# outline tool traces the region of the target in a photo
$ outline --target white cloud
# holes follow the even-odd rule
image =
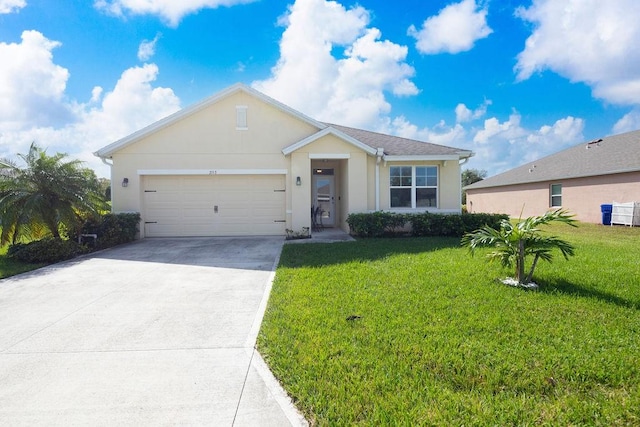
[[[463,145],[468,145],[466,140],[467,132],[462,125],[457,124],[452,127],[448,125],[442,120],[434,126],[430,128],[428,127],[420,128],[416,125],[410,122],[403,116],[399,116],[392,120],[388,120],[385,127],[378,130],[386,133],[396,135],[405,138],[428,142],[436,144],[461,147]]]
[[[456,117],[456,122],[459,123],[467,122],[478,119],[482,117],[486,114],[488,106],[492,104],[492,100],[485,100],[479,107],[472,111],[465,104],[461,103],[458,104],[455,109]]]
[[[534,31],[526,41],[525,48],[519,55],[515,69],[518,79],[523,80],[529,78],[533,73],[551,70],[575,82],[583,82],[592,87],[594,96],[616,104],[640,104],[640,48],[640,28],[637,24],[637,19],[640,14],[640,3],[636,0],[570,0],[566,1],[546,0],[535,0],[529,8],[519,8],[516,13],[521,19],[534,24]]]
[[[148,0],[94,0],[94,6],[98,9],[117,16],[123,16],[128,12],[135,15],[141,15],[146,14],[159,16],[171,26],[176,27],[183,17],[189,14],[195,13],[202,9],[209,8],[216,8],[222,6],[228,7],[240,4],[250,3],[256,0]]]
[[[139,46],[137,55],[139,60],[145,62],[152,58],[155,54],[156,45],[158,41],[161,36],[161,33],[157,33],[153,40],[143,40]]]
[[[349,9],[334,1],[316,0],[297,0],[280,22],[287,27],[280,42],[280,59],[273,68],[271,77],[265,80],[254,82],[252,86],[317,119],[358,127],[378,128],[391,108],[384,93],[389,92],[396,96],[408,96],[418,94],[418,89],[410,80],[415,70],[405,62],[407,48],[382,39],[380,31],[375,28],[368,28],[370,14],[360,6]],[[333,57],[332,51],[335,47],[344,49],[344,55],[340,58]]]
[[[54,64],[50,51],[57,44],[46,39],[39,32],[27,33],[20,45],[0,45],[0,89],[2,93],[0,107],[2,111],[0,122],[0,157],[12,158],[18,153],[24,153],[32,141],[49,149],[49,153],[62,152],[84,161],[101,176],[109,176],[108,167],[91,154],[100,148],[178,110],[181,103],[171,89],[152,86],[158,75],[158,68],[154,63],[125,70],[112,90],[103,95],[103,89],[98,86],[93,88],[90,101],[86,104],[67,99],[65,92],[68,71]],[[43,61],[12,61],[10,68],[1,59],[7,48],[17,57],[47,59]],[[50,115],[51,103],[68,113],[68,117],[58,117],[54,120],[36,120]],[[3,111],[9,105],[21,114],[6,115],[12,111]]]
[[[416,47],[420,53],[433,54],[444,52],[455,54],[456,53],[470,50],[478,40],[488,37],[493,31],[487,24],[486,17],[489,10],[479,7],[475,0],[464,0],[459,3],[450,4],[441,10],[438,15],[430,17],[423,22],[422,27],[419,31],[412,25],[408,30],[408,34],[417,40]]]
[[[527,135],[525,130],[520,126],[521,116],[515,112],[509,116],[509,120],[501,123],[497,118],[493,117],[485,120],[483,129],[477,132],[474,138],[474,142],[480,144],[487,144],[491,138],[497,137],[513,142]]]
[[[613,127],[613,133],[616,134],[623,133],[631,131],[640,130],[640,108],[636,108],[631,111],[618,120]]]
[[[70,111],[63,99],[69,74],[68,70],[52,62],[52,50],[61,44],[50,40],[37,31],[23,31],[21,38],[21,43],[6,43],[0,42],[0,126],[5,129],[19,129],[26,122],[35,123],[41,126],[51,125],[58,121],[70,119]]]
[[[105,95],[99,107],[90,109],[84,109],[81,115],[82,121],[75,126],[84,133],[93,135],[93,138],[99,138],[106,143],[112,142],[178,110],[180,106],[179,100],[170,88],[153,87],[151,83],[156,80],[158,73],[158,67],[154,64],[145,64],[144,66],[130,68],[124,71],[112,91]],[[100,148],[105,144],[99,143],[95,150]]]
[[[583,120],[569,116],[565,118],[557,120],[553,126],[545,125],[540,128],[539,133],[528,136],[528,141],[537,143],[553,141],[564,143],[567,142],[572,142],[579,138],[582,138]]]
[[[476,155],[472,160],[473,164],[469,167],[488,170],[492,175],[551,154],[583,141],[584,120],[570,116],[558,120],[552,125],[543,125],[538,130],[525,128],[522,124],[520,114],[514,111],[506,122],[501,122],[495,117],[485,120],[482,128],[475,130],[473,149]]]
[[[18,11],[26,6],[26,0],[0,0],[0,14],[8,14],[13,13]]]
[[[101,99],[103,92],[103,88],[99,86],[95,86],[92,90],[92,94],[90,102],[94,103],[99,101]]]

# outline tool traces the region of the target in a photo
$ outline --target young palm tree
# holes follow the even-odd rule
[[[99,183],[93,170],[81,167],[81,162],[77,160],[65,161],[66,154],[47,155],[45,151],[32,142],[28,154],[18,154],[25,164],[22,168],[8,160],[0,160],[0,221],[2,225],[0,236],[0,244],[17,241],[22,234],[33,238],[42,237],[47,231],[55,238],[60,238],[60,226],[63,225],[70,228],[78,226],[82,214],[94,213],[105,206],[104,198],[101,194]]]
[[[560,222],[576,227],[574,217],[565,210],[560,209],[555,211],[550,211],[541,216],[530,217],[514,225],[508,220],[501,221],[499,230],[486,226],[472,233],[466,233],[460,244],[469,247],[472,255],[477,247],[492,247],[496,249],[487,255],[492,260],[498,259],[504,267],[510,267],[515,266],[515,274],[519,285],[525,285],[531,282],[537,263],[540,259],[550,262],[553,260],[553,250],[559,250],[566,260],[574,254],[574,248],[570,243],[555,236],[543,235],[539,226],[548,224],[552,222]],[[534,256],[528,274],[526,274],[525,259],[530,256]]]

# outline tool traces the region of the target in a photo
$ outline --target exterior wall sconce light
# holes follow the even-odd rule
[[[122,182],[122,187],[127,187],[129,182],[129,179],[125,177]]]
[[[296,186],[301,186],[301,178],[299,175],[296,179]]]

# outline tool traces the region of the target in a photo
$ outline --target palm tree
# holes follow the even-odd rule
[[[28,153],[18,155],[26,165],[20,167],[10,160],[0,159],[0,219],[2,226],[0,237],[0,244],[14,243],[23,235],[33,238],[37,238],[49,233],[55,238],[60,239],[60,229],[62,225],[70,229],[78,227],[83,214],[94,213],[105,206],[97,178],[92,170],[81,167],[81,162],[77,160],[66,161],[66,154],[58,153],[49,157],[44,150],[32,143]]]
[[[541,216],[530,217],[515,224],[507,220],[501,221],[499,230],[486,226],[472,233],[465,234],[461,242],[462,246],[468,246],[472,255],[477,247],[493,247],[494,251],[487,255],[490,260],[499,260],[504,267],[512,267],[515,263],[515,274],[519,285],[525,285],[531,282],[537,262],[541,259],[552,263],[554,250],[559,250],[566,260],[574,254],[575,249],[570,243],[555,236],[543,235],[539,226],[548,224],[552,222],[560,222],[576,227],[574,216],[570,214],[565,210],[550,211]],[[525,275],[525,261],[528,256],[534,256],[528,274]]]

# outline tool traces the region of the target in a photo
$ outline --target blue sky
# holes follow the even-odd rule
[[[108,169],[91,152],[165,116],[241,81],[317,119],[467,149],[477,153],[466,167],[488,170],[489,176],[586,140],[640,128],[640,3],[636,0],[507,0],[413,1],[237,0],[0,0],[0,157],[11,157],[26,151],[33,140],[53,153],[59,151],[87,162],[101,176],[108,176]]]

